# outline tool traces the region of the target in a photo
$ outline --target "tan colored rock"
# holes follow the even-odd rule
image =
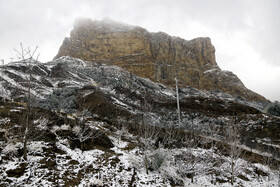
[[[215,59],[215,49],[211,42],[210,38],[197,38],[189,41],[176,37],[172,37],[162,32],[156,33],[151,33],[140,27],[127,25],[109,20],[97,21],[93,21],[89,19],[81,19],[76,21],[74,28],[71,32],[70,37],[64,40],[55,59],[64,56],[69,56],[79,58],[83,60],[119,66],[139,76],[150,79],[173,87],[175,83],[174,79],[177,73],[181,86],[191,86],[199,89],[208,90],[221,90],[221,91],[242,96],[250,100],[257,100],[266,101],[265,98],[247,89],[236,75],[230,72],[220,70]]]

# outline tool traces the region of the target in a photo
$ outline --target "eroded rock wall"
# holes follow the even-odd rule
[[[266,101],[265,98],[247,89],[236,75],[230,72],[221,70],[218,66],[215,59],[215,49],[211,42],[210,38],[198,38],[188,41],[177,37],[173,37],[161,32],[157,33],[151,33],[141,27],[133,26],[108,20],[98,21],[93,21],[89,19],[79,19],[76,22],[69,38],[65,38],[55,59],[64,56],[70,56],[84,60],[119,66],[139,76],[153,80],[152,81],[159,82],[173,87],[175,83],[174,79],[177,74],[179,81],[181,87],[190,86],[204,90],[220,90],[227,93],[239,95],[250,100],[257,100]]]

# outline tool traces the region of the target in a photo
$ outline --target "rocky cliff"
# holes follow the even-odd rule
[[[198,38],[188,41],[177,37],[173,37],[161,32],[155,33],[151,33],[141,27],[133,26],[108,20],[98,21],[93,21],[89,19],[79,19],[76,22],[69,38],[66,37],[55,58],[56,59],[62,56],[69,56],[89,61],[111,65],[116,65],[125,69],[139,76],[150,79],[153,81],[162,83],[170,86],[174,86],[174,79],[177,74],[181,88],[189,86],[204,90],[220,90],[224,92],[241,96],[251,100],[267,101],[265,98],[247,89],[237,76],[230,72],[221,70],[218,66],[215,59],[215,49],[211,42],[210,38]]]

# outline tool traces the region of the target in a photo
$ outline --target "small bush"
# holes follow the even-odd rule
[[[15,143],[16,144],[11,143],[7,144],[5,148],[3,149],[1,154],[7,156],[11,158],[11,157],[15,156],[19,156],[21,151],[23,147],[23,144],[19,142]]]
[[[152,161],[151,159],[150,167],[155,170],[159,170],[160,168],[163,164],[165,160],[166,156],[167,155],[161,152],[156,152],[153,156]]]
[[[279,116],[280,118],[280,102],[276,101],[273,103],[272,103],[266,107],[265,112],[269,114],[276,115],[274,116]]]
[[[103,181],[99,179],[93,178],[91,178],[89,184],[90,187],[93,186],[91,187],[97,186],[95,187],[99,187],[103,186]]]

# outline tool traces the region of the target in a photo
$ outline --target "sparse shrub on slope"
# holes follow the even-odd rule
[[[273,103],[272,103],[266,107],[265,112],[269,114],[275,115],[276,116],[280,116],[280,102],[276,101]]]
[[[153,157],[150,164],[151,165],[150,167],[155,170],[159,170],[163,163],[164,163],[166,156],[166,154],[162,153],[164,152],[158,151],[153,155]]]

